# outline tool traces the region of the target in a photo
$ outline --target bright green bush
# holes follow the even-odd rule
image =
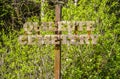
[[[53,63],[54,65],[53,58],[53,46],[47,46],[43,45],[39,46],[33,45],[35,46],[29,46],[27,45],[23,46],[18,43],[18,35],[21,34],[15,31],[10,32],[7,36],[2,30],[0,39],[2,39],[2,41],[0,43],[1,44],[0,47],[0,71],[1,69],[0,74],[0,79],[34,79],[38,78],[40,79],[47,78],[45,79],[49,78],[53,78]]]
[[[107,79],[117,79],[120,77],[119,74],[119,69],[120,65],[119,60],[120,54],[119,56],[120,51],[119,46],[120,48],[119,37],[119,32],[120,28],[119,27],[120,23],[120,19],[116,16],[116,13],[117,13],[118,16],[118,11],[116,11],[116,9],[118,9],[119,4],[117,0],[116,1],[102,0],[103,1],[97,0],[89,0],[91,1],[85,0],[80,0],[78,4],[78,6],[74,6],[72,1],[69,0],[70,3],[66,6],[68,7],[63,7],[63,20],[82,21],[91,20],[96,21],[96,30],[94,33],[101,35],[99,37],[98,44],[94,46],[95,45],[86,45],[82,46],[74,47],[73,51],[70,51],[69,55],[70,57],[71,55],[70,60],[73,60],[69,62],[71,64],[66,63],[63,67],[63,78],[68,79]],[[64,66],[67,66],[66,70],[65,68]],[[117,12],[112,11],[112,10],[114,10]],[[117,7],[115,7],[116,4]],[[110,13],[111,11],[113,13]],[[67,54],[69,53],[64,53]],[[64,62],[66,62],[65,60]],[[114,9],[113,7],[114,6]]]

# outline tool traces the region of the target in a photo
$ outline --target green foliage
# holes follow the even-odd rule
[[[0,15],[0,28],[1,28],[0,30],[3,29],[6,31],[8,31],[8,29],[17,29],[19,30],[23,25],[26,20],[27,22],[27,19],[33,16],[36,16],[40,18],[40,1],[38,2],[33,1],[29,0],[3,0],[5,1],[1,0],[0,1],[0,12],[1,10]]]
[[[91,21],[91,20],[96,22],[95,30],[94,34],[99,34],[99,39],[96,45],[80,45],[76,46],[72,45],[62,45],[62,52],[61,57],[62,65],[62,72],[61,70],[62,75],[62,79],[119,79],[120,77],[120,30],[119,25],[120,27],[119,9],[120,5],[118,0],[79,0],[78,5],[79,6],[75,6],[72,0],[68,0],[68,4],[64,5],[62,9],[62,20],[77,21]],[[50,45],[38,45],[40,46],[34,45],[33,46],[27,45],[23,46],[18,43],[18,36],[22,34],[23,34],[22,28],[21,31],[9,30],[11,31],[7,34],[3,31],[0,32],[0,79],[49,79],[53,79],[54,77],[53,72],[54,74],[54,45],[48,46]],[[46,21],[54,21],[54,10],[51,10],[47,8],[48,6],[49,5],[45,4],[43,9],[45,13],[44,18],[41,20]],[[0,15],[0,17],[7,16],[10,14],[6,10],[5,12],[3,8],[5,5],[1,7],[0,8],[2,12]],[[39,18],[35,16],[30,17],[32,18],[28,18],[28,21],[39,21]],[[4,7],[10,10],[12,8],[7,5],[9,7]],[[1,25],[3,21],[4,20],[0,20]],[[0,1],[0,3],[4,2],[5,1]],[[45,32],[45,34],[49,34],[47,33]]]
[[[98,44],[95,46],[86,46],[86,44],[84,49],[84,47],[80,48],[79,46],[77,47],[75,47],[74,51],[70,51],[74,53],[69,54],[73,57],[71,60],[73,59],[74,60],[70,62],[70,67],[69,65],[65,71],[64,67],[69,63],[65,63],[67,64],[63,66],[63,78],[68,79],[74,79],[72,78],[79,79],[117,79],[120,77],[119,74],[119,64],[120,66],[119,59],[119,55],[120,51],[119,49],[120,45],[119,40],[119,30],[120,30],[119,26],[120,22],[118,19],[119,19],[116,15],[116,13],[113,8],[110,8],[116,4],[117,8],[118,6],[118,2],[117,1],[113,1],[113,2],[106,0],[104,0],[100,2],[100,0],[90,0],[92,1],[84,0],[80,0],[78,4],[78,6],[73,5],[73,2],[70,0],[68,5],[66,6],[68,7],[63,7],[63,20],[71,20],[75,21],[79,20],[82,21],[91,20],[96,21],[96,33],[100,35],[99,38]],[[109,6],[108,3],[109,2],[111,2],[111,3]],[[111,11],[114,13],[109,13]],[[76,49],[80,51],[75,51]],[[77,55],[78,57],[77,59],[76,57]],[[71,64],[72,62],[72,66]],[[74,57],[75,56],[75,59]]]
[[[4,32],[1,33],[1,37],[2,36],[0,39],[2,39],[2,42],[0,42],[1,43],[0,50],[0,79],[22,79],[20,78],[25,79],[33,79],[37,78],[41,79],[45,78],[47,79],[48,77],[50,78],[54,76],[52,76],[53,72],[53,61],[52,63],[53,59],[53,46],[47,46],[49,49],[48,48],[47,50],[45,45],[42,45],[38,47],[39,46],[33,45],[35,46],[31,46],[25,45],[27,46],[21,46],[18,42],[18,35],[19,33],[15,31],[11,32],[10,31],[9,35],[4,34]],[[43,50],[44,49],[46,50]]]
[[[10,1],[4,0],[5,1],[0,0],[0,27],[1,29],[4,24],[5,26],[5,20],[9,18],[8,16],[11,16],[13,10],[12,9]]]

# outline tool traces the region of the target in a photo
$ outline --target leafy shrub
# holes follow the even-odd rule
[[[62,65],[62,71],[61,71],[63,79],[119,79],[120,77],[120,47],[120,27],[119,29],[120,24],[120,20],[118,16],[119,14],[118,7],[119,9],[119,0],[113,0],[115,1],[107,0],[89,0],[91,1],[85,0],[81,0],[78,2],[78,6],[75,6],[72,0],[68,0],[68,4],[62,8],[62,20],[79,21],[85,21],[92,20],[96,22],[95,30],[92,34],[97,34],[99,35],[99,39],[97,44],[95,45],[80,45],[76,46],[72,45],[62,45],[62,53],[61,57]],[[54,67],[54,45],[48,46],[50,45],[41,45],[39,46],[35,45],[31,46],[27,45],[23,46],[18,43],[18,36],[23,33],[22,28],[21,31],[17,32],[19,31],[12,30],[7,34],[3,31],[0,32],[0,71],[0,79],[49,79],[53,79],[54,77],[53,73]],[[47,9],[45,9],[46,13],[44,17],[44,21],[52,21],[54,16],[54,11],[52,10],[47,11]],[[35,16],[31,17],[36,21],[38,21],[38,20]],[[47,7],[47,3],[46,6],[44,7]]]

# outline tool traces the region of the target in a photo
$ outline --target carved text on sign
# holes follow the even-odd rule
[[[44,35],[46,36],[38,35],[21,35],[19,38],[19,42],[22,44],[26,44],[30,45],[39,44],[37,45],[44,44],[49,44],[47,45],[52,44],[60,44],[58,43],[60,42],[56,41],[58,37],[59,38],[61,39],[61,43],[64,44],[71,44],[75,45],[80,44],[88,44],[93,43],[91,44],[96,44],[97,39],[97,35],[91,35],[91,39],[89,39],[87,34],[85,35]]]
[[[38,45],[45,44],[59,44],[61,40],[62,45],[63,44],[71,44],[75,45],[82,44],[96,44],[97,39],[97,35],[91,35],[91,31],[95,30],[94,29],[93,27],[95,23],[94,21],[59,21],[58,24],[58,31],[68,31],[68,34],[66,35],[40,35],[40,31],[51,31],[55,32],[56,31],[55,28],[54,22],[43,22],[40,24],[37,22],[26,22],[23,27],[25,32],[25,35],[21,35],[19,38],[19,42],[24,45],[25,44],[31,45],[38,44]],[[77,31],[83,31],[83,27],[87,32],[88,34],[77,35]],[[73,31],[75,35],[72,35],[72,33]]]
[[[61,31],[66,31],[70,32],[76,30],[75,28],[77,28],[77,31],[83,31],[83,26],[86,26],[86,30],[89,31],[93,31],[94,30],[93,25],[94,25],[94,21],[82,21],[84,22],[80,21],[61,21],[59,22],[58,23],[58,30]],[[49,31],[47,30],[51,31],[55,31],[55,27],[54,22],[42,22],[39,26],[38,22],[26,22],[23,27],[26,33],[28,34],[32,34],[33,31],[37,33],[41,31],[41,30],[44,31]]]

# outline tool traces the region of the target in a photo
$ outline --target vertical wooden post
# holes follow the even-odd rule
[[[58,37],[56,41],[57,42],[59,42],[59,44],[56,44],[55,47],[55,62],[54,66],[55,66],[54,72],[55,76],[55,79],[60,79],[61,77],[61,41],[59,37]],[[56,4],[55,7],[55,24],[56,28],[55,33],[56,35],[60,35],[61,33],[58,29],[58,21],[62,20],[61,19],[61,5],[60,4]],[[58,1],[59,0],[57,0],[57,1]]]

